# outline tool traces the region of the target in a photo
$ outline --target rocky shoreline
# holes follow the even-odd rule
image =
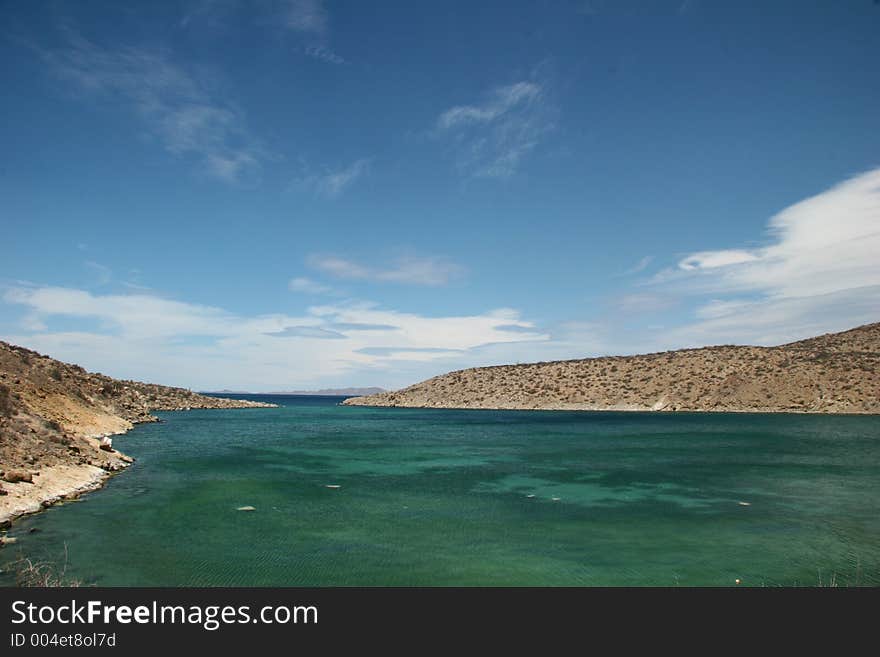
[[[0,528],[10,526],[13,519],[101,487],[109,477],[129,466],[134,460],[113,448],[110,436],[126,433],[137,424],[159,420],[150,412],[194,409],[269,408],[276,404],[205,396],[186,389],[139,382],[118,380],[0,341]]]
[[[0,515],[0,528],[9,528],[14,520],[22,516],[36,513],[56,504],[78,498],[82,494],[101,488],[114,473],[98,467],[89,465],[57,465],[41,471],[39,478],[35,478],[31,483],[19,482],[12,484],[6,483],[5,488],[9,501]],[[5,544],[10,539],[0,534],[0,545]]]

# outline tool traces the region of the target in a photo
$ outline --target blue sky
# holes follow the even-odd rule
[[[0,268],[0,337],[107,374],[193,387],[264,390],[351,385],[397,387],[459,367],[648,351],[722,343],[774,344],[880,320],[880,6],[871,0],[828,3],[663,1],[373,3],[308,0],[200,0],[174,3],[0,1],[0,149],[0,223],[6,241]]]

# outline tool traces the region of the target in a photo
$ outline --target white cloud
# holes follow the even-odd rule
[[[370,163],[369,157],[356,160],[351,165],[335,171],[327,171],[321,174],[311,174],[298,181],[301,186],[314,190],[318,194],[327,198],[336,198],[363,176],[369,171]]]
[[[769,220],[770,243],[761,247],[746,249],[737,248],[695,253],[681,260],[678,272],[666,272],[654,279],[656,283],[670,286],[681,294],[711,293],[714,298],[696,310],[697,323],[682,327],[671,334],[675,340],[701,344],[708,342],[745,342],[768,344],[797,339],[880,320],[880,172],[879,168],[850,179],[822,193],[790,206]]]
[[[56,287],[19,287],[7,289],[3,298],[8,303],[24,305],[39,317],[66,316],[89,317],[96,319],[103,325],[135,338],[148,337],[171,337],[190,334],[219,336],[226,334],[234,321],[233,317],[216,308],[184,303],[146,294],[96,295],[79,289]]]
[[[121,101],[131,107],[167,151],[178,156],[191,156],[197,159],[206,174],[228,182],[252,181],[259,173],[264,153],[257,141],[248,130],[243,115],[232,104],[220,100],[194,77],[174,63],[169,52],[164,50],[129,47],[114,50],[102,48],[77,35],[69,34],[67,46],[54,50],[42,51],[43,57],[56,74],[73,82],[85,91]]]
[[[542,87],[534,82],[523,81],[493,89],[481,104],[455,106],[441,113],[436,122],[436,133],[442,136],[451,136],[455,144],[458,167],[462,172],[475,177],[506,178],[516,173],[523,158],[536,147],[545,134],[552,128]]]
[[[307,260],[307,264],[311,267],[331,276],[343,279],[398,283],[429,286],[437,286],[446,284],[464,273],[464,269],[460,265],[441,258],[431,257],[405,257],[397,259],[393,266],[384,269],[368,267],[347,259],[328,255],[312,255]]]
[[[296,292],[310,294],[331,294],[335,293],[335,289],[331,286],[322,284],[305,277],[297,277],[290,280],[288,286],[291,291]]]
[[[200,388],[245,386],[255,389],[284,389],[295,384],[341,385],[370,382],[392,386],[413,382],[404,378],[409,366],[426,375],[439,373],[450,353],[466,359],[470,353],[480,355],[487,345],[546,341],[550,337],[520,318],[518,311],[503,308],[477,315],[432,317],[381,308],[372,304],[315,306],[300,316],[277,314],[244,317],[218,308],[165,299],[151,294],[95,295],[83,290],[52,287],[13,287],[4,291],[4,302],[25,307],[28,324],[22,334],[6,336],[11,341],[108,374]],[[86,331],[52,331],[52,326],[59,317],[94,321],[94,329]],[[401,369],[395,366],[400,360],[411,364]]]
[[[880,167],[844,182],[822,193],[793,205],[771,218],[768,227],[774,241],[765,247],[746,250],[740,249],[701,252],[683,259],[681,268],[713,277],[722,288],[759,291],[775,297],[803,297],[880,284]]]

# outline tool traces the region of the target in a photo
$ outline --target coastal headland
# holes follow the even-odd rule
[[[107,478],[131,464],[133,459],[113,448],[111,436],[126,432],[139,423],[159,421],[150,411],[226,408],[258,408],[275,406],[267,403],[204,396],[185,389],[132,381],[119,380],[59,361],[31,350],[0,341],[0,526],[7,525],[15,518],[101,486]]]
[[[345,405],[438,408],[638,411],[755,412],[880,414],[880,322],[774,347],[724,345],[631,356],[617,356],[473,368],[451,372],[396,391],[348,399]]]

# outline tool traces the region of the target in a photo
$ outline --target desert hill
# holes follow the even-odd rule
[[[345,400],[346,405],[458,408],[590,410],[774,412],[849,413],[880,413],[880,322],[837,333],[833,333],[774,347],[742,346],[716,346],[649,354],[474,368],[447,373],[398,391]]]

